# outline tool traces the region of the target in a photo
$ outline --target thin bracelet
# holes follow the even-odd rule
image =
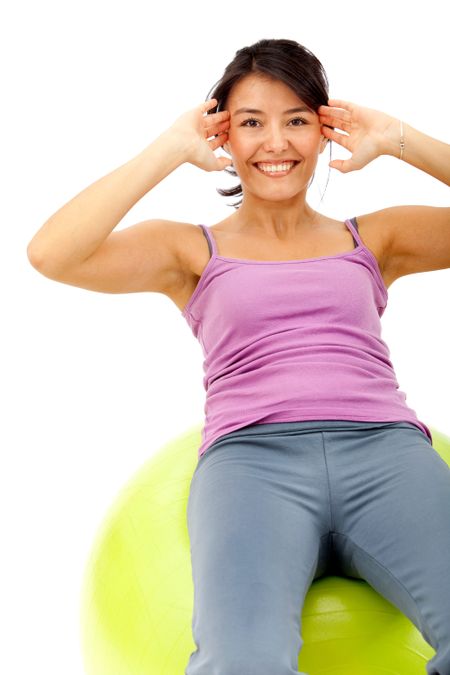
[[[403,151],[405,146],[403,128],[403,123],[400,119],[400,158],[402,161],[403,157]]]

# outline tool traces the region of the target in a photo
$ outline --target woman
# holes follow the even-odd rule
[[[384,153],[399,158],[450,185],[450,147],[387,114],[345,101],[328,99],[328,83],[321,63],[308,49],[291,40],[262,40],[238,51],[208,101],[185,113],[136,157],[81,192],[54,214],[35,235],[27,250],[32,265],[51,279],[93,290],[114,293],[151,291],[165,294],[176,304],[205,351],[206,417],[197,465],[191,483],[188,507],[194,589],[193,633],[197,648],[187,664],[186,675],[297,674],[303,600],[313,579],[331,573],[364,579],[408,616],[437,652],[427,665],[428,674],[450,675],[450,470],[432,446],[431,432],[409,407],[397,381],[379,321],[386,306],[388,285],[403,275],[450,267],[450,209],[425,206],[395,206],[341,222],[316,212],[305,199],[320,154],[332,139],[350,151],[351,159],[330,161],[330,166],[344,173],[360,169]],[[233,214],[211,227],[153,219],[112,233],[130,207],[184,161],[207,171],[227,170],[240,177],[240,186],[219,193],[244,196]],[[232,159],[213,154],[222,146]]]

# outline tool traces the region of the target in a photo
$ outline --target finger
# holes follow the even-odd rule
[[[228,158],[224,157],[218,157],[217,159],[220,165],[220,170],[222,170],[226,168],[227,167],[232,166],[232,160]]]
[[[218,124],[225,121],[225,122],[230,123],[230,115],[229,111],[220,111],[222,112],[207,114],[205,117],[205,123],[208,127],[215,124]]]
[[[206,115],[209,113],[207,112],[216,106],[217,106],[217,99],[213,98],[199,105],[199,107],[203,114]]]
[[[332,118],[347,120],[351,120],[353,114],[349,111],[341,108],[328,106],[320,106],[318,110],[319,116],[328,116]]]
[[[351,119],[347,118],[346,120],[343,116],[325,115],[319,115],[319,122],[323,125],[329,125],[333,127],[337,126],[347,132],[350,132],[351,128],[352,128]]]
[[[209,142],[211,150],[215,150],[223,145],[228,139],[228,133],[227,135],[226,131],[207,141]]]
[[[210,109],[211,108],[215,106],[213,105],[217,105],[217,99],[213,98],[208,100],[207,101],[202,103],[201,106],[204,110]]]
[[[346,109],[350,111],[354,110],[353,109],[353,104],[349,101],[344,100],[340,99],[328,99],[328,103],[332,107],[336,107]]]
[[[222,122],[215,123],[206,126],[205,132],[207,135],[206,137],[208,138],[212,136],[215,136],[220,133],[229,129],[229,120],[225,120]]]
[[[334,160],[329,163],[329,166],[338,170],[343,173],[347,173],[354,170],[358,168],[352,163],[351,158],[347,160]]]
[[[324,136],[338,143],[347,149],[348,149],[348,142],[349,136],[343,133],[335,132],[337,131],[324,126],[320,129]]]

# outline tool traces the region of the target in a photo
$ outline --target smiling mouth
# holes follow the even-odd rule
[[[256,169],[259,173],[268,177],[282,177],[287,175],[291,173],[300,162],[296,160],[289,169],[283,171],[281,170],[270,171],[261,169],[257,164],[254,165]]]

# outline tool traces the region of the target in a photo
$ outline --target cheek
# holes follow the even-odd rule
[[[320,138],[316,134],[312,135],[304,136],[300,141],[299,139],[297,143],[293,143],[293,146],[298,153],[300,155],[308,162],[312,161],[316,161],[319,154],[320,148]]]
[[[228,131],[228,138],[230,143],[237,149],[241,148],[246,147],[251,143],[251,139],[247,136],[240,132],[239,128],[234,127],[230,127]]]
[[[240,161],[245,162],[255,153],[257,146],[255,146],[255,143],[251,143],[235,136],[229,133],[228,141],[229,145],[229,149],[232,153],[235,159],[235,161],[240,162]]]

